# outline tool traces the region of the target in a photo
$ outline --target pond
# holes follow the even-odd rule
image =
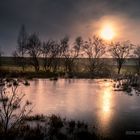
[[[33,110],[33,114],[40,114],[49,115],[54,114],[59,115],[63,117],[67,117],[69,119],[82,120],[87,123],[95,125],[99,131],[105,135],[114,136],[120,134],[124,135],[128,131],[135,131],[133,130],[140,131],[140,97],[136,95],[130,96],[122,92],[113,91],[113,81],[111,80],[96,79],[92,80],[88,79],[60,79],[57,81],[52,81],[48,79],[35,79],[30,82],[30,86],[25,86],[27,87],[21,86],[20,89],[21,91],[26,94],[26,98],[32,102],[34,106]]]

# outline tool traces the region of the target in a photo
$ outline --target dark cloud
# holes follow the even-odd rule
[[[0,0],[0,45],[5,52],[5,54],[9,54],[10,50],[14,50],[16,43],[18,32],[20,28],[21,24],[25,24],[28,32],[35,32],[33,31],[39,32],[41,39],[50,38],[60,38],[66,34],[72,37],[79,35],[88,35],[91,29],[96,29],[91,26],[104,16],[117,16],[117,18],[124,18],[128,21],[133,20],[133,24],[135,27],[135,20],[137,25],[138,25],[140,17],[140,0]]]

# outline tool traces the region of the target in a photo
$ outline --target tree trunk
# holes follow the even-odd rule
[[[32,61],[34,63],[32,63],[35,69],[35,72],[38,72],[40,68],[39,67],[39,63],[37,57],[34,57]]]
[[[118,68],[118,74],[120,74],[121,69],[121,65],[119,65]]]

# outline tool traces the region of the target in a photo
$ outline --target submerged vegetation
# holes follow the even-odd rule
[[[120,77],[116,79],[115,78],[114,89],[116,91],[123,91],[127,93],[128,95],[133,96],[131,95],[136,94],[138,97],[140,94],[140,79],[138,75],[128,75],[130,76],[126,76]]]

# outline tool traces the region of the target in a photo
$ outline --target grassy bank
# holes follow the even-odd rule
[[[60,70],[56,72],[55,73],[51,71],[47,71],[47,72],[42,69],[44,68],[41,68],[39,72],[35,72],[33,68],[31,67],[26,67],[25,71],[23,71],[21,67],[15,66],[1,66],[0,72],[1,76],[10,77],[20,77],[29,79],[36,78],[50,78],[54,77],[67,78],[110,78],[117,73],[117,69],[116,66],[112,66],[107,69],[109,70],[100,73],[99,71],[97,74],[93,73],[90,73],[86,71],[82,71],[78,72],[67,73],[63,71],[60,71]],[[121,69],[121,74],[126,74],[124,75],[131,74],[135,74],[137,72],[135,66],[123,66],[122,71]]]
[[[36,116],[32,116],[26,117],[24,118],[22,124],[20,124],[20,126],[10,129],[6,135],[6,137],[3,133],[1,129],[0,132],[0,139],[19,139],[23,140],[32,139],[45,140],[43,139],[50,140],[107,140],[111,139],[111,138],[104,136],[103,136],[97,132],[97,128],[93,125],[86,124],[85,122],[72,120],[67,120],[66,118],[62,118],[58,116],[54,115],[50,116],[38,115],[34,115]]]
[[[100,132],[100,129],[98,128],[93,124],[89,124],[85,122],[76,120],[71,120],[66,118],[62,118],[59,116],[53,115],[49,116],[39,115],[35,115],[33,116],[26,116],[23,120],[21,124],[17,127],[10,129],[6,135],[3,133],[1,129],[0,130],[0,139],[3,140],[19,140],[17,139],[24,140],[29,140],[33,139],[42,140],[122,140],[127,139],[125,140],[139,139],[139,137],[137,136],[125,135],[125,133],[119,133],[116,135],[106,135]]]
[[[86,66],[88,62],[88,59],[84,58],[79,58],[75,60],[76,64],[76,65],[72,67],[73,71],[74,72],[69,73],[65,72],[65,70],[64,59],[59,59],[59,63],[58,67],[59,67],[56,72],[53,72],[51,69],[46,72],[43,67],[43,58],[39,58],[40,67],[40,71],[39,72],[35,72],[34,68],[30,65],[29,64],[26,66],[24,71],[23,71],[21,66],[16,64],[13,57],[2,57],[1,60],[0,71],[1,75],[5,75],[8,77],[16,77],[35,78],[50,78],[54,77],[73,78],[109,78],[113,75],[117,74],[117,68],[114,61],[113,60],[108,58],[104,59],[101,59],[102,62],[103,60],[105,64],[103,69],[101,69],[99,68],[96,72],[89,72],[88,70],[88,66]],[[135,62],[135,59],[128,59],[124,65],[121,70],[121,74],[133,74],[137,73]],[[27,63],[29,59],[30,58],[26,58]]]

